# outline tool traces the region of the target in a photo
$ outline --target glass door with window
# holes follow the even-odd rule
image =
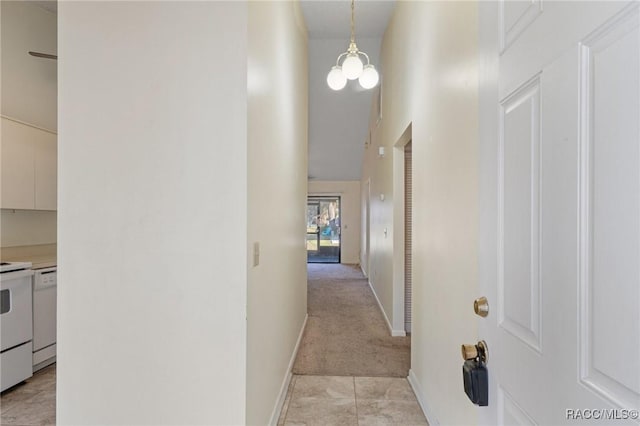
[[[307,254],[309,263],[340,263],[340,197],[309,197],[307,205]]]

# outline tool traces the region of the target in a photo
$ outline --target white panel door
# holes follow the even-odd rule
[[[480,98],[480,200],[481,206],[480,293],[489,299],[490,315],[479,321],[480,337],[489,345],[490,406],[479,409],[482,424],[558,424],[595,423],[637,424],[640,405],[640,13],[639,2],[502,2],[480,4],[481,87]]]

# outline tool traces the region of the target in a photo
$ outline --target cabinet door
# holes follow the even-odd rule
[[[35,203],[34,143],[33,132],[38,130],[2,117],[1,130],[1,156],[0,163],[2,168],[1,173],[1,207],[12,209],[34,209]]]
[[[55,134],[43,132],[42,137],[35,139],[35,210],[56,210],[57,206],[57,139]]]

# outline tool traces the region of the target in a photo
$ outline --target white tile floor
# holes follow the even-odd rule
[[[314,376],[294,375],[291,382],[278,425],[299,425],[428,425],[407,380],[403,378],[374,377]],[[0,399],[1,415],[0,424],[18,426],[55,425],[55,393],[56,367],[53,365],[37,373],[25,383],[3,393]]]
[[[402,378],[376,377],[315,376],[294,375],[286,398],[278,424],[287,426],[304,425],[428,425],[407,379]]]

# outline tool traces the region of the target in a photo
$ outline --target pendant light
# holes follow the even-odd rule
[[[351,36],[349,46],[347,50],[339,55],[336,61],[336,65],[332,67],[327,76],[327,83],[330,88],[337,91],[343,89],[346,85],[348,80],[353,80],[358,79],[361,86],[365,89],[370,89],[376,86],[379,80],[379,75],[374,66],[370,63],[368,55],[358,49],[355,40],[354,0],[351,0]],[[365,65],[359,56],[366,58],[366,65]],[[344,57],[344,61],[340,62]]]

